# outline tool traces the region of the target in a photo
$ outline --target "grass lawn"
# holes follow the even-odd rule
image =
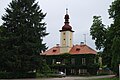
[[[94,79],[97,80],[119,80],[119,78],[106,78],[104,79]]]

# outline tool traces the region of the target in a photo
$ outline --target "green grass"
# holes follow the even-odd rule
[[[119,80],[119,78],[105,78],[103,79],[94,79],[97,80]]]

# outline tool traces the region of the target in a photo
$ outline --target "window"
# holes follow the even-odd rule
[[[71,73],[75,73],[75,70],[73,69],[71,69]]]
[[[55,64],[55,59],[53,59],[52,62],[52,64]]]
[[[61,64],[61,62],[56,62],[56,64]]]
[[[62,62],[63,65],[65,65],[65,59],[63,59]]]
[[[83,74],[87,73],[87,69],[79,69],[79,74]]]
[[[86,64],[86,59],[84,58],[82,58],[82,64]]]
[[[75,64],[75,58],[72,58],[71,60],[71,64]]]

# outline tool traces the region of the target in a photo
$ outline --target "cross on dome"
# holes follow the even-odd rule
[[[66,14],[68,14],[68,8],[66,8]]]

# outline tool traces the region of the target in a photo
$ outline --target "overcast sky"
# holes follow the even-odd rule
[[[47,24],[46,26],[47,28],[47,32],[50,33],[47,37],[44,38],[44,42],[46,42],[48,47],[50,48],[54,46],[55,45],[60,43],[60,34],[59,30],[61,29],[64,24],[64,17],[66,8],[68,8],[68,12],[70,16],[70,24],[75,32],[73,34],[73,44],[79,44],[84,41],[84,37],[83,34],[86,34],[86,39],[87,45],[88,45],[94,49],[95,49],[94,41],[91,39],[90,32],[90,28],[92,24],[93,16],[96,15],[102,16],[103,22],[105,25],[109,25],[111,23],[111,19],[110,21],[108,13],[109,6],[112,2],[114,0],[35,0],[38,1],[40,6],[44,13],[47,13],[47,15],[44,20]],[[5,13],[5,10],[4,10],[12,0],[0,0],[0,17]],[[0,25],[1,25],[3,21],[0,19]]]

